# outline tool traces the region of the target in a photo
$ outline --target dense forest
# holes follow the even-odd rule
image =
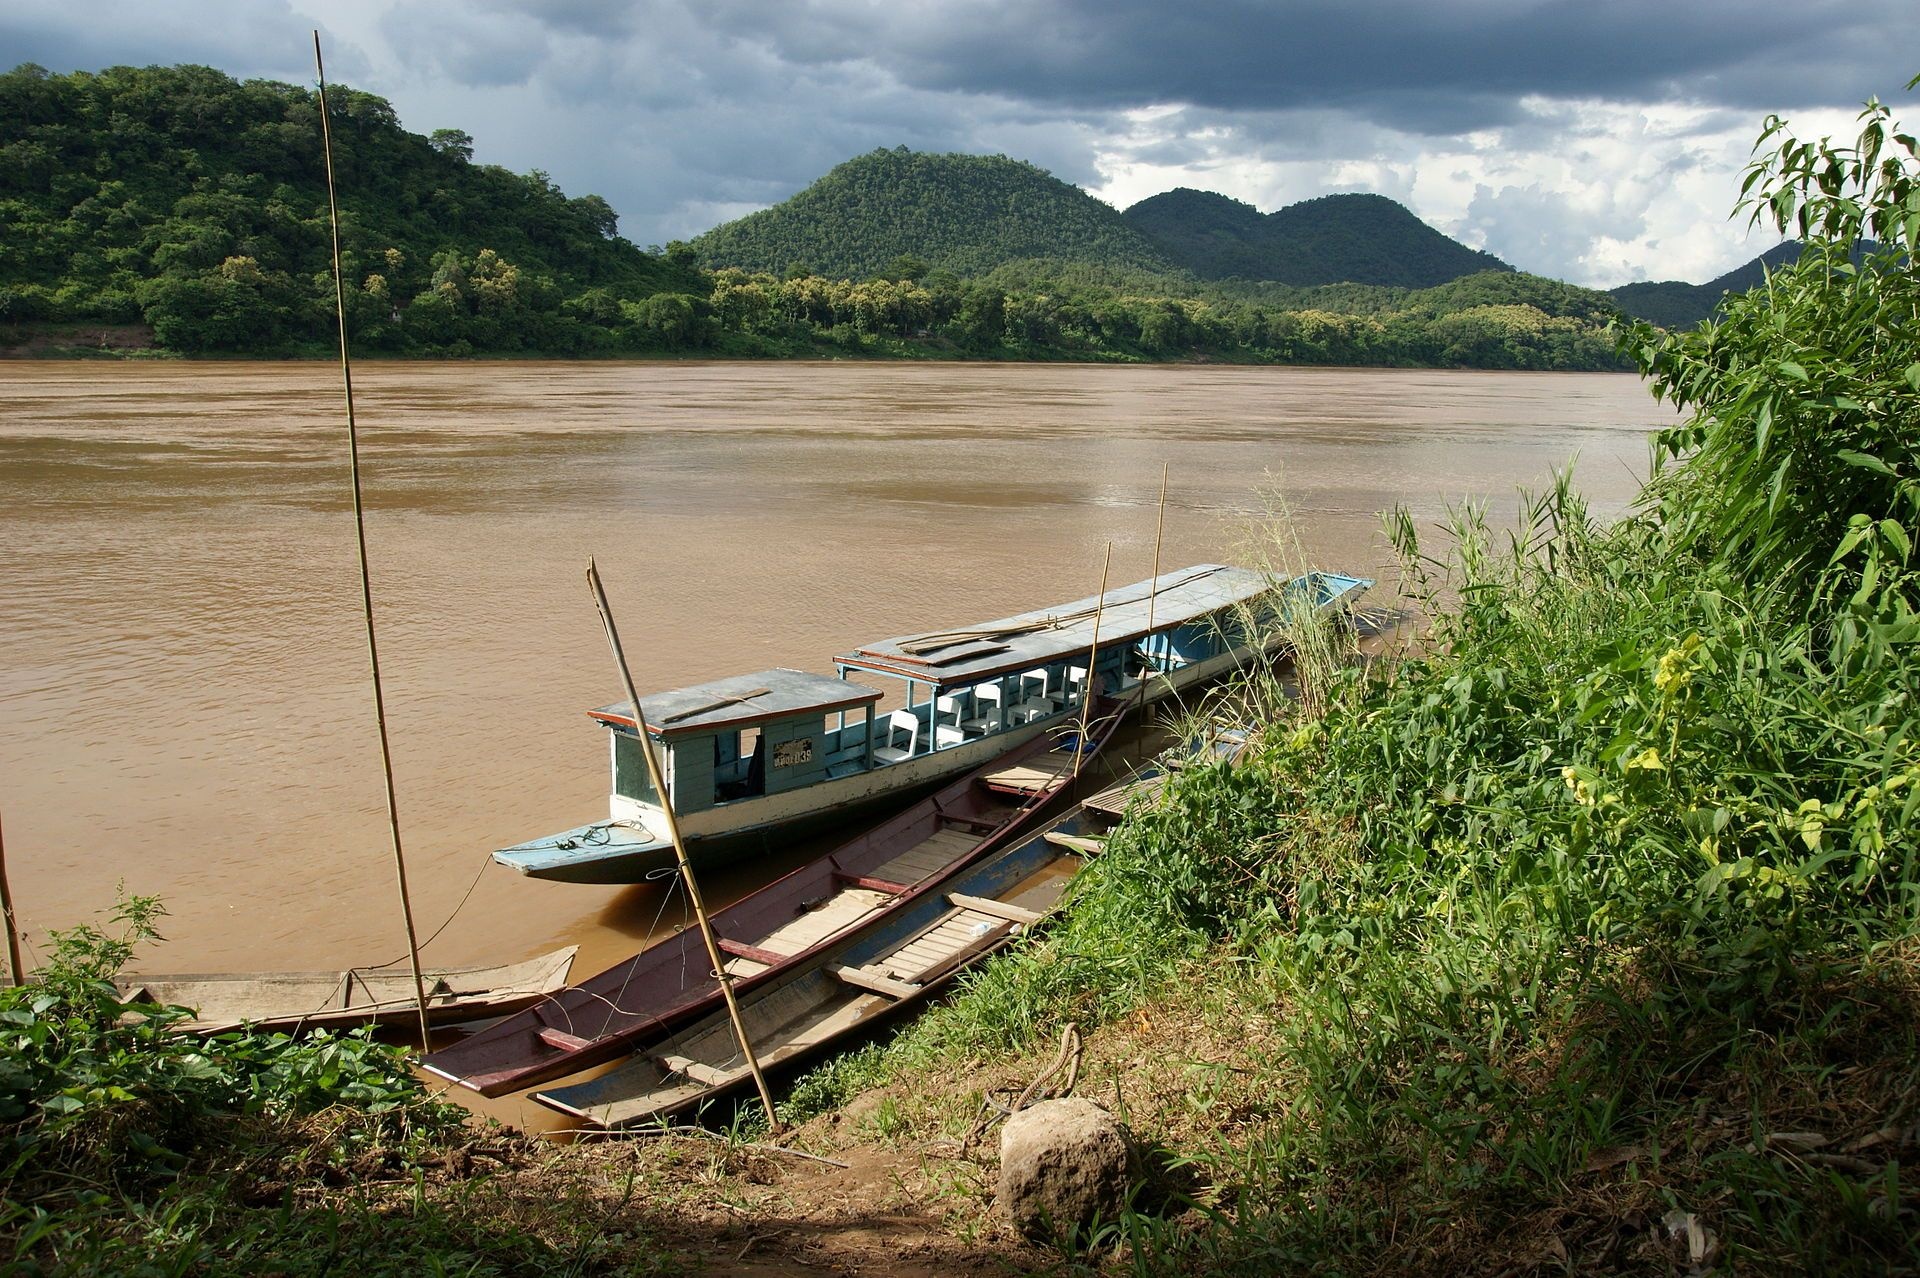
[[[158,345],[178,351],[282,351],[332,340],[334,302],[317,94],[307,89],[265,81],[240,82],[207,67],[113,68],[98,74],[53,75],[28,64],[0,79],[0,319],[148,324]],[[471,137],[450,128],[425,137],[405,131],[384,99],[338,87],[330,96],[350,310],[357,345],[371,349],[582,351],[602,343],[603,318],[668,288],[698,287],[692,266],[645,253],[617,237],[615,212],[600,196],[567,197],[544,176],[471,163]]]
[[[1366,194],[1328,195],[1264,214],[1251,205],[1214,193],[1181,188],[1133,204],[1121,216],[1150,239],[1174,263],[1207,280],[1234,277],[1301,286],[1346,283],[1428,288],[1465,275],[1513,269],[1494,256],[1464,246],[1426,225],[1402,205],[1382,196]]]
[[[341,199],[350,335],[361,353],[432,356],[486,354],[1171,360],[1535,368],[1619,368],[1606,327],[1612,313],[1606,296],[1501,268],[1419,289],[1433,246],[1399,253],[1414,273],[1396,285],[1204,279],[1180,267],[1110,207],[1029,165],[999,157],[927,156],[896,149],[853,159],[792,200],[685,244],[643,250],[618,236],[615,211],[597,195],[569,197],[538,170],[523,175],[472,161],[472,138],[455,128],[412,134],[382,98],[340,87],[329,94]],[[28,64],[0,77],[0,348],[59,353],[104,343],[107,329],[163,354],[319,355],[334,342],[333,293],[317,94],[302,86],[234,79],[204,66],[127,68],[59,76]],[[1485,257],[1446,240],[1388,201],[1388,221],[1453,247],[1470,267]],[[1316,205],[1378,210],[1367,199]]]

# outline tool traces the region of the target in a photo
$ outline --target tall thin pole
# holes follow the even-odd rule
[[[1151,585],[1150,589],[1147,634],[1149,638],[1148,656],[1149,670],[1142,682],[1141,698],[1144,702],[1153,676],[1159,673],[1158,660],[1152,653],[1151,645],[1156,613],[1165,514],[1169,463],[1163,461],[1163,474],[1160,489]]]
[[[1089,649],[1087,672],[1082,692],[1082,702],[1075,768],[1076,776],[1085,762],[1090,708],[1096,686],[1096,666],[1101,621],[1104,610],[1104,601],[1108,585],[1112,546],[1109,541],[1106,546],[1100,593],[1094,616],[1092,640]]]
[[[313,33],[332,237],[332,261],[335,284],[340,357],[347,423],[353,504],[365,633],[398,892],[417,997],[422,1050],[429,1048],[427,1002],[407,878],[399,821],[372,605],[345,307],[338,210],[320,38],[318,30]]]
[[[727,970],[686,851],[678,820],[621,644],[610,607],[594,562],[590,559],[587,576],[626,694],[633,709],[634,724],[653,789],[658,797],[679,872],[700,929],[743,1056],[757,1088],[769,1122],[775,1132],[782,1130],[767,1083],[751,1044],[732,986],[732,974]]]
[[[11,984],[18,986],[23,983],[23,971],[10,888],[6,872],[3,833],[0,833],[0,913],[4,913],[4,918]]]

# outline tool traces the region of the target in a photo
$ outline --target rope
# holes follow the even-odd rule
[[[1069,1022],[1063,1029],[1059,1048],[1053,1059],[1019,1094],[1010,1106],[1004,1106],[994,1099],[995,1092],[1011,1089],[990,1089],[983,1098],[980,1114],[971,1128],[957,1143],[962,1155],[996,1123],[1017,1113],[1036,1101],[1062,1098],[1073,1093],[1084,1054],[1084,1045],[1076,1023]],[[1063,1069],[1069,1071],[1065,1082],[1057,1089],[1042,1088],[1044,1084]]]

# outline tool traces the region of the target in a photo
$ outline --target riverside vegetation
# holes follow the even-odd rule
[[[800,1081],[787,1104],[814,1150],[891,1153],[886,1180],[850,1219],[877,1230],[914,1204],[923,1231],[866,1261],[909,1271],[934,1243],[1020,1266],[1149,1273],[1920,1272],[1920,939],[1920,715],[1916,711],[1920,497],[1920,165],[1915,143],[1871,103],[1854,146],[1802,143],[1768,122],[1741,206],[1807,243],[1801,259],[1696,332],[1631,331],[1625,349],[1690,419],[1656,440],[1663,461],[1628,519],[1599,527],[1564,481],[1527,503],[1510,532],[1464,510],[1441,551],[1399,516],[1389,523],[1428,630],[1412,650],[1359,667],[1334,661],[1330,635],[1303,633],[1299,698],[1257,681],[1236,691],[1233,712],[1261,726],[1242,761],[1189,766],[1079,876],[1060,924],[992,964],[892,1042],[841,1058]],[[93,936],[60,949],[76,977],[8,996],[1,1013],[13,1148],[7,1228],[19,1262],[150,1272],[318,1271],[512,1273],[648,1271],[685,1249],[723,1264],[758,1247],[798,1266],[804,1172],[752,1158],[748,1144],[658,1142],[612,1156],[587,1148],[531,1190],[501,1138],[452,1133],[374,1048],[330,1069],[373,1100],[315,1113],[308,1047],[179,1050],[101,1005],[97,975],[119,954]],[[974,1135],[985,1096],[1035,1077],[1069,1022],[1087,1035],[1080,1091],[1117,1104],[1162,1170],[1132,1209],[1043,1253],[991,1223]],[[674,1223],[698,1202],[742,1223],[697,1235]],[[447,1166],[484,1148],[501,1170],[448,1179]],[[262,1135],[234,1154],[231,1131]]]

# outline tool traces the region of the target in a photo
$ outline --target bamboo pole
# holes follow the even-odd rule
[[[4,914],[4,919],[11,985],[18,986],[22,984],[24,979],[13,905],[5,866],[4,837],[0,832],[0,914]]]
[[[1100,628],[1104,607],[1104,597],[1107,592],[1112,546],[1109,541],[1106,546],[1100,593],[1094,614],[1092,639],[1089,649],[1087,672],[1082,691],[1082,703],[1075,762],[1076,777],[1085,763],[1090,710],[1096,687],[1096,666]]]
[[[635,728],[651,782],[659,801],[682,881],[693,909],[743,1056],[754,1081],[773,1132],[783,1131],[768,1086],[750,1042],[721,952],[690,864],[672,800],[660,766],[610,608],[595,563],[590,558],[587,575],[625,692],[633,709]]]
[[[397,887],[417,997],[422,1051],[430,1047],[426,996],[408,884],[399,822],[379,659],[373,616],[344,296],[339,223],[324,72],[319,31],[313,33],[332,238],[332,254],[341,368],[347,421],[350,468],[363,615]]]
[[[1147,633],[1149,644],[1154,631],[1161,560],[1169,464],[1163,460],[1163,474],[1160,489],[1152,574],[1153,584],[1150,588]],[[1142,681],[1141,701],[1145,701],[1147,694],[1146,690],[1153,676],[1160,673],[1158,660],[1149,646],[1147,655],[1149,667],[1146,677]]]

